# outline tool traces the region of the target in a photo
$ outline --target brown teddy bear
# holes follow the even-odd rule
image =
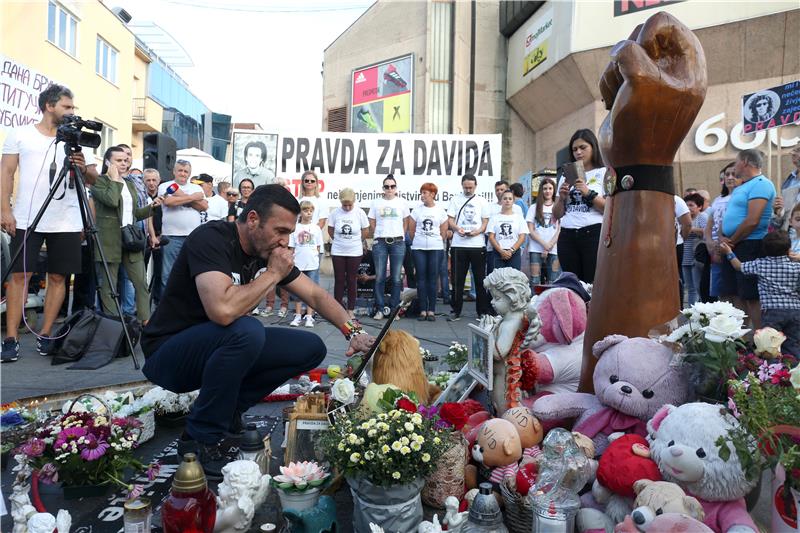
[[[423,363],[419,350],[419,342],[410,334],[401,330],[389,330],[385,336],[372,360],[373,374],[373,382],[377,384],[391,384],[403,391],[415,393],[420,404],[429,405],[440,395],[441,389],[434,385],[429,384],[424,370]]]

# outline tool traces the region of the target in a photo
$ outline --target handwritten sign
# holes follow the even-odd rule
[[[3,68],[0,72],[0,128],[7,129],[38,122],[41,117],[41,112],[38,107],[38,96],[52,81],[49,77],[42,73],[29,68],[18,61],[0,53],[0,64]]]

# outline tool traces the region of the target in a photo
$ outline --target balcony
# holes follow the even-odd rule
[[[134,98],[132,104],[132,127],[134,132],[159,132],[162,128],[163,108],[151,98]]]

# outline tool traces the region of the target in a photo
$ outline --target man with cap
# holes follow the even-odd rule
[[[201,223],[205,223],[214,220],[218,220],[225,219],[228,214],[228,203],[226,199],[214,192],[213,181],[213,177],[206,173],[202,173],[192,179],[192,183],[201,187],[208,205],[208,209],[200,213],[201,217]]]

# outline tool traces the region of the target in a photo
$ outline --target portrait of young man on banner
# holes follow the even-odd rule
[[[234,132],[232,141],[233,187],[237,187],[243,179],[249,179],[253,181],[255,187],[272,183],[276,175],[277,134],[258,132]]]

